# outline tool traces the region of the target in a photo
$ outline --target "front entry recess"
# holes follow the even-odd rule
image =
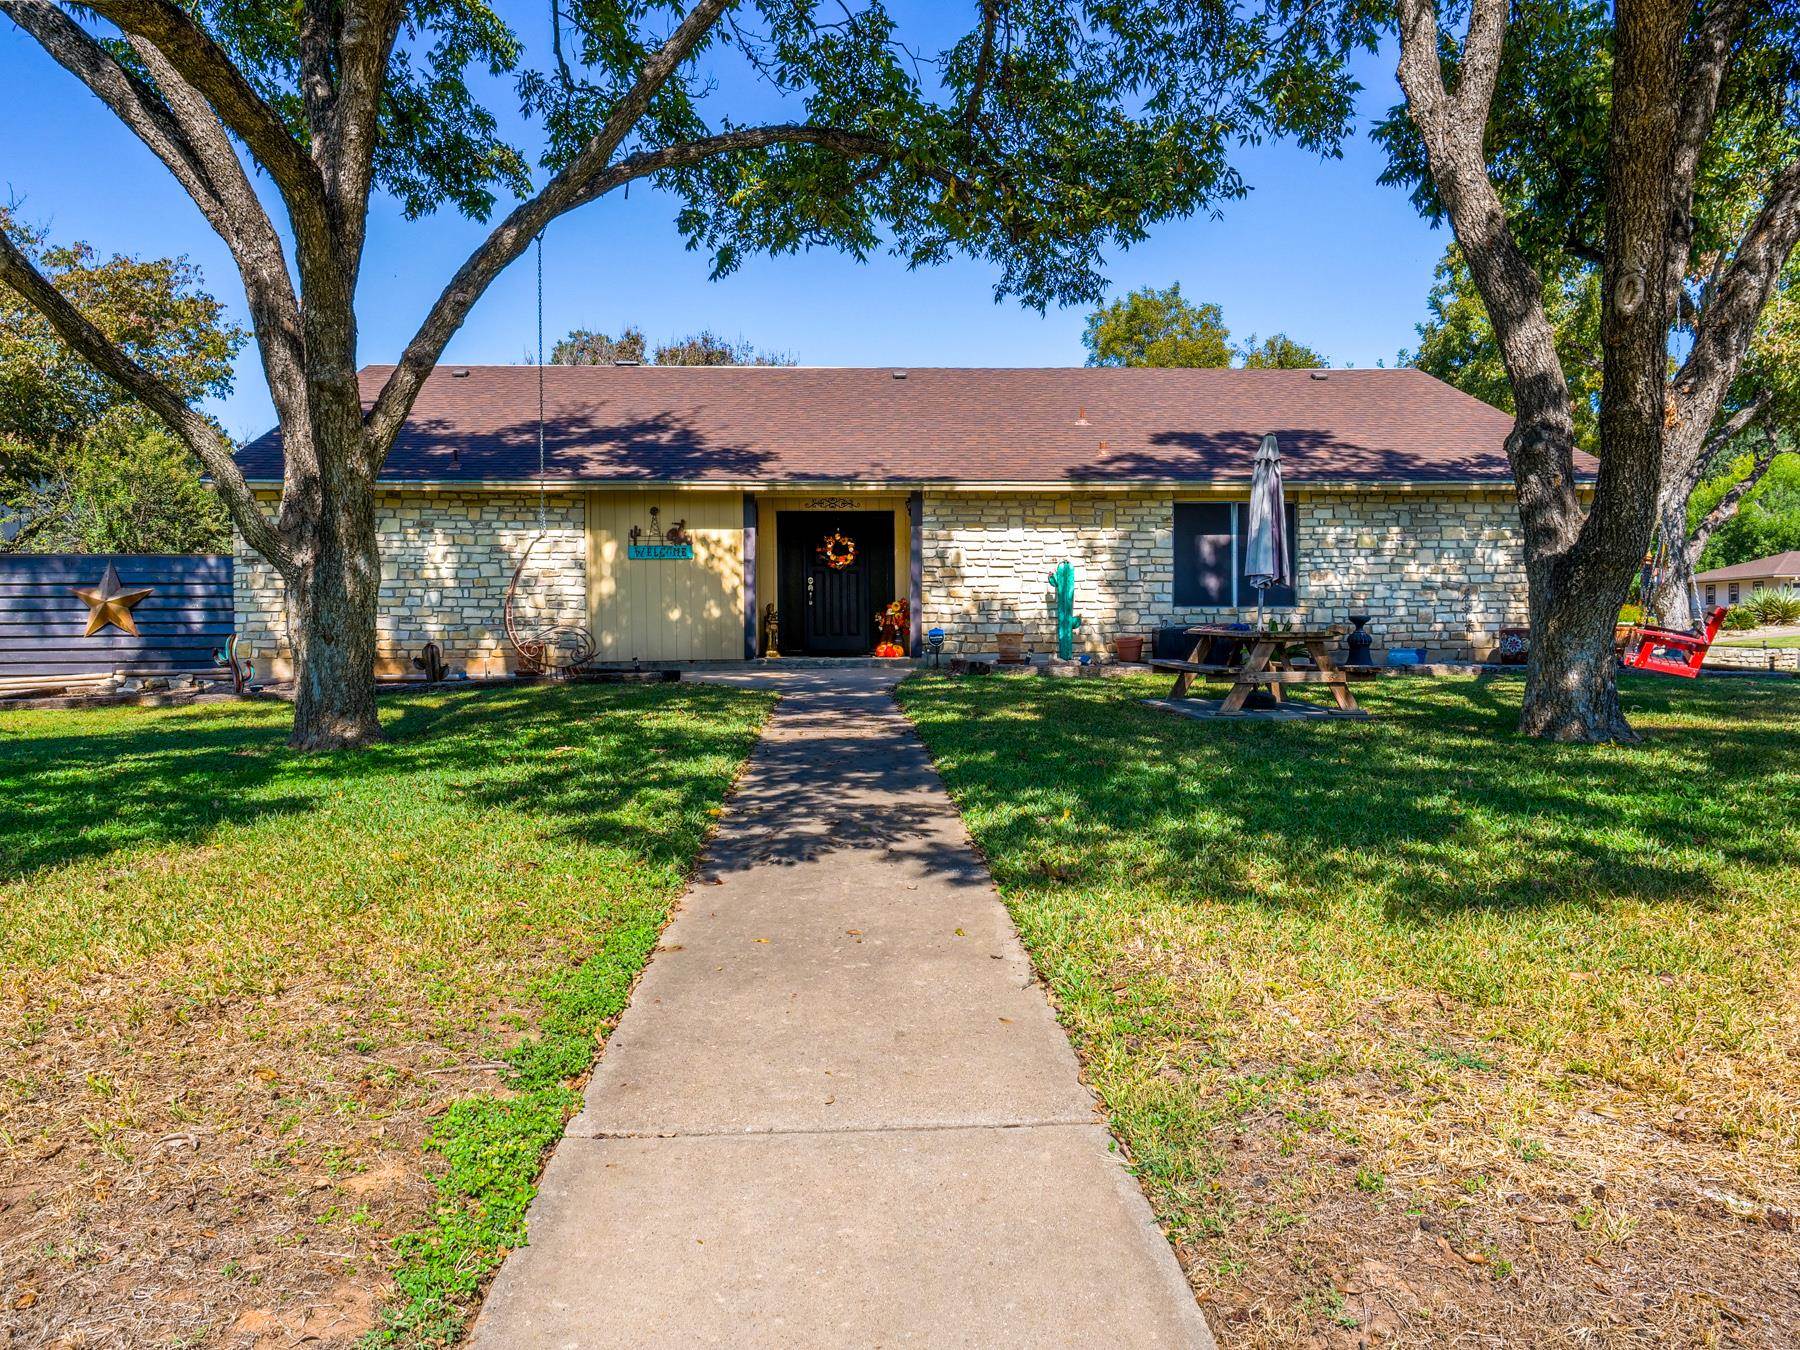
[[[857,656],[871,653],[876,641],[876,614],[893,600],[893,514],[887,511],[858,512],[779,512],[777,527],[782,650],[808,655]]]

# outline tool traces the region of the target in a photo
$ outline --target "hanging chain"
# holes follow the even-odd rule
[[[543,236],[541,231],[535,239],[536,251],[537,316],[536,343],[538,413],[537,435],[539,458],[538,522],[540,535],[547,531],[546,514],[546,469],[544,338]]]

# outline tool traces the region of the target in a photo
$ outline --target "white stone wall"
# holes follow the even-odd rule
[[[412,660],[427,641],[437,641],[450,667],[476,676],[505,673],[511,659],[503,628],[504,597],[518,560],[538,534],[538,497],[532,492],[388,492],[377,497],[377,525],[381,562],[381,585],[378,618],[378,673],[410,674]],[[519,589],[520,621],[588,622],[585,498],[578,493],[548,498],[545,537],[533,550]],[[235,610],[238,633],[252,649],[259,672],[282,678],[292,673],[282,584],[272,569],[239,539],[236,546]]]
[[[1720,646],[1715,643],[1708,651],[1703,663],[1705,667],[1742,670],[1768,670],[1800,673],[1800,648],[1753,648]]]
[[[1119,633],[1149,634],[1166,623],[1248,619],[1255,610],[1177,608],[1173,602],[1173,494],[927,493],[923,503],[923,627],[945,627],[951,651],[992,652],[999,631],[1020,629],[1037,652],[1054,651],[1056,625],[1048,573],[1066,558],[1077,570],[1078,650],[1100,651]],[[1490,655],[1501,628],[1526,624],[1525,587],[1512,495],[1432,491],[1307,494],[1295,490],[1299,605],[1286,616],[1309,622],[1335,622],[1354,612],[1369,612],[1377,648],[1420,645],[1444,660]],[[382,577],[377,653],[382,674],[405,674],[425,641],[438,641],[451,667],[482,676],[509,668],[501,615],[507,584],[523,550],[539,533],[534,492],[384,492],[377,501]],[[588,608],[585,498],[569,493],[548,499],[548,536],[535,549],[520,590],[523,617],[586,623]],[[281,585],[271,569],[239,541],[235,593],[237,625],[263,673],[283,678],[290,670]]]
[[[1177,607],[1173,599],[1173,494],[1045,495],[1047,494],[927,494],[923,505],[924,627],[944,626],[954,650],[992,652],[998,632],[1020,629],[1037,652],[1054,650],[1056,620],[1047,576],[1065,558],[1076,566],[1079,650],[1100,651],[1117,633],[1149,633],[1165,623],[1246,620],[1255,610]],[[1421,646],[1445,658],[1487,657],[1497,643],[1500,628],[1526,624],[1526,594],[1515,509],[1510,493],[1375,492],[1289,495],[1297,507],[1297,607],[1283,615],[1305,622],[1336,622],[1354,612],[1371,614],[1376,647]]]

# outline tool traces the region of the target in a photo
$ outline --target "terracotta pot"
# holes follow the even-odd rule
[[[1144,638],[1140,635],[1117,635],[1113,641],[1114,656],[1118,661],[1128,663],[1137,663],[1142,661],[1143,655]]]

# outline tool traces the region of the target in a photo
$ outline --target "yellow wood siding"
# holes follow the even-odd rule
[[[906,493],[793,493],[771,492],[758,495],[759,521],[757,547],[757,594],[759,617],[770,603],[779,603],[777,514],[784,511],[865,511],[892,510],[894,518],[894,598],[904,599],[908,596],[910,569],[910,530]]]
[[[589,493],[588,506],[589,595],[592,627],[602,661],[718,660],[740,658],[744,655],[742,494],[731,492],[653,492]],[[695,553],[693,560],[629,560],[627,552],[631,527],[648,528],[651,506],[658,507],[663,528],[683,519]]]

